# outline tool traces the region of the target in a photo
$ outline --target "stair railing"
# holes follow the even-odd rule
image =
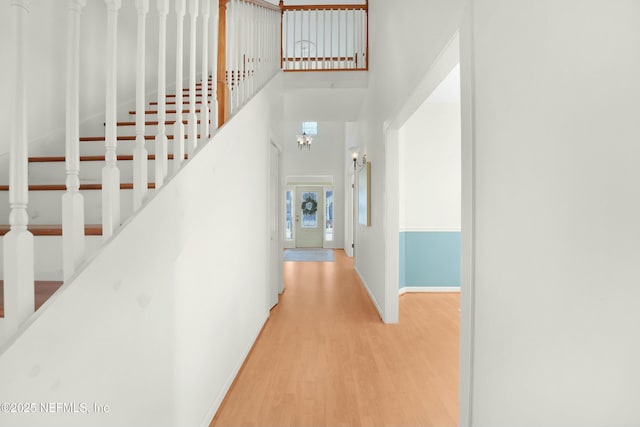
[[[218,124],[222,125],[230,116],[235,113],[279,71],[280,40],[278,38],[281,12],[279,6],[260,0],[219,0],[219,11],[217,75]]]
[[[179,171],[185,157],[185,133],[188,139],[188,155],[193,155],[197,147],[266,84],[280,69],[280,52],[282,44],[279,38],[282,12],[278,6],[262,0],[154,0],[158,13],[158,68],[157,133],[146,136],[147,125],[156,123],[147,121],[146,104],[146,81],[157,72],[146,68],[146,60],[149,55],[146,34],[149,0],[134,0],[137,15],[135,141],[133,161],[133,200],[134,212],[144,205],[149,185],[147,138],[155,139],[155,175],[156,189],[166,182],[169,166],[167,123],[167,20],[172,8],[175,12],[176,24],[175,51],[176,55],[175,120],[173,124],[173,171]],[[10,0],[12,13],[12,37],[16,42],[15,58],[11,61],[15,74],[9,184],[10,216],[10,231],[3,237],[4,295],[4,314],[0,326],[8,337],[34,312],[34,238],[28,227],[28,171],[25,55],[28,51],[26,26],[31,0]],[[66,281],[73,277],[86,258],[84,197],[81,192],[80,119],[80,63],[81,17],[87,0],[67,0],[67,21],[65,176],[66,190],[62,196],[62,277]],[[103,0],[106,12],[105,81],[105,107],[104,166],[101,171],[101,204],[103,241],[110,239],[121,225],[121,174],[118,163],[118,83],[118,20],[123,0]],[[189,8],[190,30],[188,57],[183,57],[184,21],[187,4]],[[199,91],[196,71],[198,42],[202,48],[200,84]],[[189,63],[189,89],[183,89],[184,61]],[[202,30],[201,40],[197,40],[197,24]],[[210,79],[213,71],[215,82],[209,92]],[[183,112],[187,98],[189,102],[186,118]]]
[[[281,66],[284,71],[361,70],[368,70],[368,2],[364,4],[334,5],[287,5],[281,0],[280,5],[282,12],[282,33]]]

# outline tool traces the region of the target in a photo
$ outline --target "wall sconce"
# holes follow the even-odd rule
[[[358,166],[363,166],[367,164],[367,158],[366,154],[363,154],[361,162],[358,161],[358,156],[357,152],[354,152],[352,156],[352,158],[354,166],[354,171],[357,167]]]

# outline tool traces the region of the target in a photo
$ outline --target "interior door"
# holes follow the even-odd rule
[[[301,248],[323,248],[324,212],[323,202],[324,203],[323,187],[318,186],[312,187],[296,187],[295,224],[296,247]]]
[[[278,295],[282,288],[282,253],[279,220],[280,194],[279,183],[279,150],[273,145],[271,145],[270,160],[269,202],[269,221],[270,243],[270,273],[268,303],[269,308],[274,307],[278,302]]]

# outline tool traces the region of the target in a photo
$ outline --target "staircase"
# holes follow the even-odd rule
[[[114,409],[108,413],[9,414],[11,426],[208,425],[268,316],[265,282],[270,273],[268,246],[269,233],[265,222],[255,220],[256,206],[264,205],[269,172],[269,137],[279,133],[283,102],[280,51],[281,9],[260,0],[243,1],[169,0],[124,2],[117,0],[51,2],[47,0],[11,0],[0,12],[12,14],[8,31],[0,25],[0,33],[16,47],[7,60],[12,93],[0,100],[14,116],[0,160],[12,164],[10,174],[0,173],[0,222],[12,222],[12,231],[0,226],[0,275],[3,299],[0,311],[0,402],[86,402]],[[34,101],[29,105],[35,71],[52,78],[41,81],[58,89],[36,104],[38,111],[66,112],[65,141],[51,152],[46,144],[39,153],[33,147]],[[188,135],[216,133],[207,144],[202,137],[197,149],[181,146],[182,132]],[[79,134],[80,124],[92,124],[96,114],[104,112],[105,130]],[[58,55],[48,55],[42,44],[53,27],[50,51],[67,44],[66,62]],[[214,92],[207,99],[195,76],[215,75],[216,86],[204,80]],[[120,108],[119,88],[129,99],[135,90],[135,112]],[[62,131],[59,119],[45,123],[47,131]],[[175,79],[176,93],[166,95],[167,78]],[[66,20],[66,38],[53,24]],[[104,111],[95,96],[101,96],[106,81]],[[230,243],[244,247],[242,253],[229,250]],[[157,96],[144,91],[157,82]],[[199,74],[196,45],[202,48]],[[146,54],[159,62],[152,68]],[[9,182],[13,207],[9,214]],[[213,63],[206,58],[217,50]],[[184,23],[188,16],[188,43]],[[181,89],[188,79],[190,91]],[[120,48],[128,61],[119,59]],[[174,127],[181,130],[173,141]],[[204,35],[197,42],[196,29]],[[180,157],[189,152],[189,162]]]
[[[28,157],[29,199],[29,231],[34,235],[35,271],[35,307],[36,311],[62,284],[62,196],[65,191],[65,161],[64,152],[57,156]],[[80,141],[80,188],[85,204],[85,237],[86,259],[90,259],[100,247],[102,242],[101,207],[101,170],[105,163],[104,136],[81,136]],[[128,111],[129,121],[117,122],[118,136],[117,158],[121,176],[120,192],[121,208],[121,223],[125,222],[133,213],[133,151],[136,139],[135,130],[136,111]],[[152,141],[156,138],[158,123],[157,101],[151,101],[145,115],[145,141]],[[9,218],[9,182],[0,182],[0,218]],[[154,180],[155,162],[154,143],[147,144],[149,167],[148,189],[152,192],[156,187]],[[203,104],[202,84],[197,82],[195,96],[196,114],[200,114]],[[167,109],[165,124],[169,134],[175,123],[176,109]],[[183,105],[189,106],[192,99],[188,89],[183,89]],[[0,287],[0,317],[4,316],[4,289]],[[165,101],[169,107],[176,104],[176,94],[168,94]],[[0,238],[10,230],[9,224],[0,224]],[[172,144],[168,143],[168,160],[173,162]],[[184,119],[185,130],[189,129],[188,120]],[[208,94],[213,90],[210,77]],[[0,278],[4,267],[0,262]],[[211,112],[211,100],[206,109]],[[172,141],[174,136],[170,134],[167,140]],[[184,109],[185,118],[190,109]],[[190,136],[185,133],[185,142]],[[0,256],[3,249],[0,244]]]

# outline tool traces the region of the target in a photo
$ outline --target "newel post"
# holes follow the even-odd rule
[[[28,200],[28,175],[27,126],[25,53],[27,49],[26,23],[30,8],[30,2],[26,0],[11,0],[13,38],[16,42],[15,56],[12,63],[15,74],[13,93],[13,113],[10,148],[10,189],[9,193],[10,211],[10,230],[3,239],[5,332],[9,335],[17,331],[19,327],[34,311],[34,256],[33,235],[27,230],[28,220],[27,208]]]
[[[117,51],[118,11],[121,6],[121,0],[105,0],[108,12],[107,27],[106,73],[107,77],[106,84],[105,135],[106,163],[102,171],[102,206],[103,236],[104,240],[109,239],[120,225],[120,172],[117,166],[117,156],[116,152],[117,144]]]
[[[68,0],[68,16],[66,96],[66,142],[65,151],[66,173],[66,191],[62,197],[63,261],[63,280],[69,279],[84,260],[84,199],[79,190],[80,184],[79,175],[80,167],[79,114],[79,82],[80,68],[79,64],[81,11],[86,5],[86,0]]]
[[[138,210],[141,206],[148,192],[148,153],[145,147],[145,79],[146,25],[146,18],[149,8],[149,4],[148,0],[135,0],[135,5],[138,17],[137,32],[137,62],[136,85],[136,145],[133,153],[134,157],[133,174],[133,207],[134,211]]]
[[[185,128],[183,122],[183,99],[184,95],[183,86],[183,53],[185,4],[185,0],[176,0],[175,6],[176,16],[176,85],[176,102],[175,106],[176,110],[174,127],[173,152],[174,157],[173,162],[173,170],[175,174],[178,171],[184,159],[184,134]]]
[[[197,100],[196,91],[196,58],[197,52],[196,48],[197,30],[197,21],[199,0],[189,0],[190,26],[190,39],[189,62],[189,75],[190,79],[189,86],[189,102],[188,125],[188,155],[191,159],[197,147],[197,127],[196,104]],[[204,98],[201,110],[206,107]]]
[[[228,0],[219,0],[218,25],[218,45],[217,80],[216,85],[217,89],[218,111],[218,127],[222,126],[227,119],[229,114],[228,107],[228,95],[227,78],[231,79],[231,76],[226,76],[227,59],[226,30],[227,4]]]

